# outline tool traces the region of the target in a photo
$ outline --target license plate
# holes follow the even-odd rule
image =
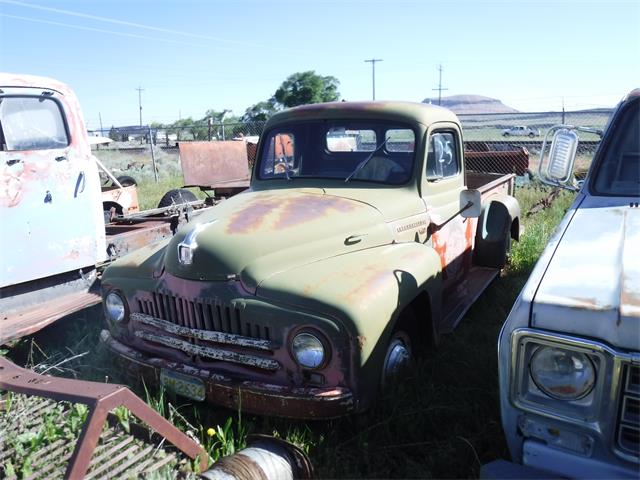
[[[205,399],[205,388],[204,383],[201,379],[169,370],[161,369],[160,376],[160,382],[166,389],[184,397],[197,401],[201,401]]]

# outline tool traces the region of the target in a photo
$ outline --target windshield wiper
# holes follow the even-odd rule
[[[355,168],[345,179],[345,183],[349,182],[353,176],[366,166],[367,163],[373,158],[374,154],[380,150],[389,141],[390,137],[387,137],[382,143],[363,160],[358,164]]]

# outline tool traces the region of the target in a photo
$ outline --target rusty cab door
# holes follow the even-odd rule
[[[97,168],[89,147],[83,120],[73,93],[39,88],[13,88],[0,85],[0,209],[2,224],[0,231],[0,287],[22,283],[95,265],[103,257],[104,233]]]
[[[460,208],[460,192],[464,189],[463,150],[460,130],[455,123],[437,123],[430,128],[427,135],[427,156],[422,177],[422,196],[431,220],[430,239],[433,247],[440,257],[443,275],[443,283],[445,294],[455,289],[468,272],[471,265],[472,245],[475,219],[466,219],[456,214]]]

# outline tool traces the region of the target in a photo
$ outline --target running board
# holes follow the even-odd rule
[[[455,329],[469,309],[486,288],[499,273],[498,269],[474,266],[471,269],[465,280],[457,285],[454,290],[448,293],[445,297],[443,304],[443,319],[439,329],[439,333],[450,333]]]

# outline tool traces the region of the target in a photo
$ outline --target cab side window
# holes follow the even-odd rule
[[[455,134],[451,132],[438,132],[431,135],[428,146],[426,170],[427,181],[435,181],[446,178],[456,176],[460,170],[460,161]]]
[[[51,98],[35,97],[6,97],[0,99],[0,124],[3,135],[2,150],[15,151],[63,148],[70,144],[61,109],[58,103]]]

